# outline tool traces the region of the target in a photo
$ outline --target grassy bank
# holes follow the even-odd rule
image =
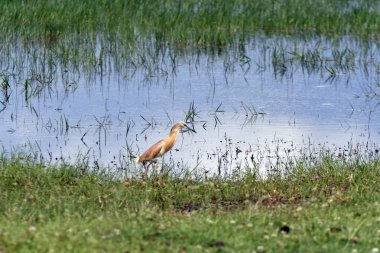
[[[376,1],[356,0],[358,1],[296,0],[281,1],[277,0],[267,1],[263,0],[247,1],[238,0],[230,1],[198,1],[194,0],[178,1],[105,1],[101,0],[67,1],[48,0],[44,1],[18,1],[3,2],[0,8],[2,15],[0,19],[2,34],[20,36],[28,40],[34,40],[42,37],[50,41],[54,41],[65,35],[72,34],[101,34],[115,38],[120,36],[131,44],[139,37],[149,37],[153,36],[157,39],[172,42],[178,45],[190,43],[201,45],[223,45],[238,36],[242,38],[258,31],[292,34],[308,32],[329,35],[342,35],[347,34],[365,37],[378,37],[380,29],[380,22],[379,7]]]
[[[2,158],[0,169],[0,249],[4,252],[154,252],[297,252],[349,252],[355,248],[360,252],[369,252],[380,243],[380,166],[379,161],[349,163],[325,158],[318,168],[307,168],[300,163],[287,178],[273,177],[265,181],[258,180],[250,173],[237,178],[194,181],[189,176],[180,179],[167,175],[152,177],[148,180],[132,179],[120,182],[111,179],[109,174],[88,172],[85,167],[75,166],[45,167],[21,156],[11,159]]]

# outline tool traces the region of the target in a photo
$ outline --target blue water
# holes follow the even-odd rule
[[[230,173],[237,169],[256,168],[264,173],[276,167],[281,157],[298,157],[308,152],[331,150],[337,154],[344,149],[355,149],[366,152],[377,149],[380,139],[379,86],[379,52],[376,45],[369,44],[365,50],[361,44],[349,38],[342,39],[339,43],[325,39],[302,40],[287,38],[260,37],[247,42],[244,48],[249,63],[244,63],[233,47],[225,53],[218,55],[186,53],[179,58],[174,66],[167,54],[163,54],[159,67],[152,72],[140,66],[131,74],[130,70],[118,71],[111,61],[104,73],[83,71],[64,71],[59,65],[51,76],[51,83],[42,87],[38,94],[26,100],[23,83],[30,75],[29,59],[18,65],[21,70],[9,78],[10,94],[8,102],[0,114],[0,143],[6,152],[13,150],[27,150],[43,157],[45,161],[53,163],[59,161],[73,162],[84,159],[78,153],[88,157],[91,167],[105,166],[111,169],[128,168],[128,174],[141,169],[131,162],[130,155],[140,153],[161,138],[166,137],[173,123],[184,119],[191,103],[197,109],[194,124],[197,134],[184,134],[179,137],[174,149],[164,157],[164,162],[171,164],[175,172],[187,167],[201,174]],[[356,56],[347,69],[337,67],[337,72],[332,78],[327,68],[335,64],[327,60],[322,67],[309,68],[292,59],[291,52],[319,49],[325,59],[332,59],[332,50],[350,49]],[[285,49],[286,70],[281,72],[273,61],[273,52],[279,48]],[[9,74],[14,67],[2,61],[2,71]],[[14,59],[26,57],[22,53],[15,50]],[[42,75],[40,65],[35,73]],[[370,56],[364,53],[367,49],[371,52]],[[39,87],[35,80],[34,87]]]

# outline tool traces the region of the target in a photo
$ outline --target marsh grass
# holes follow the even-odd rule
[[[264,41],[253,42],[263,46],[262,51],[270,50],[267,63],[271,62],[276,73],[283,74],[290,71],[297,62],[309,70],[316,69],[327,70],[333,78],[338,72],[350,70],[359,63],[355,60],[361,59],[363,64],[368,64],[374,58],[372,47],[363,46],[365,53],[358,55],[350,47],[337,49],[328,56],[317,44],[310,48],[297,48],[298,41],[308,40],[322,36],[339,41],[347,36],[363,43],[376,43],[380,22],[379,8],[376,3],[362,0],[354,1],[336,1],[332,3],[326,0],[310,1],[293,0],[289,1],[230,1],[226,3],[222,1],[211,2],[203,1],[146,1],[142,3],[131,1],[71,1],[58,2],[53,0],[35,2],[15,1],[4,3],[0,8],[4,15],[0,18],[1,30],[0,61],[3,65],[2,70],[10,71],[14,74],[28,66],[28,79],[35,80],[43,86],[48,86],[51,82],[51,75],[68,71],[72,74],[80,72],[103,75],[115,70],[126,76],[132,76],[138,68],[144,69],[146,80],[173,74],[182,59],[191,57],[192,63],[205,53],[211,57],[225,57],[224,69],[226,73],[233,71],[235,65],[240,65],[246,73],[257,60],[248,55],[245,45],[260,34],[268,39],[274,36],[295,38],[294,48],[289,48],[279,44],[269,45]],[[267,65],[259,64],[260,69]]]
[[[249,252],[264,249],[270,252],[285,252],[304,251],[317,252],[321,250],[341,252],[354,249],[369,251],[380,243],[379,226],[379,192],[380,164],[378,159],[366,162],[359,159],[348,162],[338,158],[324,157],[316,167],[307,167],[301,160],[287,177],[274,176],[260,181],[255,174],[248,172],[242,175],[225,178],[194,179],[190,173],[184,173],[180,178],[166,172],[158,176],[153,175],[148,179],[132,178],[120,181],[104,170],[90,171],[85,164],[49,166],[36,162],[35,158],[22,155],[14,155],[9,158],[3,154],[0,163],[0,225],[0,248],[6,252],[76,251],[85,252],[111,252],[139,251],[177,252],[182,249],[189,252],[216,251],[230,251]]]
[[[352,34],[367,37],[377,37],[380,23],[379,14],[379,8],[376,2],[360,0],[354,1],[328,1],[324,0],[312,1],[293,0],[289,1],[266,1],[262,0],[252,1],[196,1],[192,0],[182,1],[144,1],[143,3],[134,1],[67,1],[61,2],[53,0],[32,2],[14,1],[2,4],[0,9],[3,14],[1,21],[3,34],[22,36],[25,41],[43,40],[47,43],[55,43],[68,34],[88,34],[92,37],[100,33],[112,38],[120,36],[128,43],[132,43],[139,36],[147,37],[154,36],[158,44],[167,41],[181,47],[189,44],[204,45],[211,45],[217,47],[224,46],[239,34],[244,41],[244,36],[251,34],[255,31],[261,30],[270,33],[276,32],[289,34],[301,32],[320,33],[332,35]]]
[[[82,77],[88,85],[95,82],[96,78],[102,79],[114,72],[123,79],[132,79],[136,75],[142,75],[145,83],[149,84],[159,79],[163,81],[176,76],[176,69],[180,66],[185,64],[196,70],[205,67],[210,77],[210,83],[215,90],[215,74],[213,70],[214,63],[222,61],[226,84],[233,74],[242,72],[243,77],[248,76],[253,72],[272,71],[275,77],[291,77],[299,68],[306,74],[311,75],[317,73],[331,80],[342,74],[349,74],[359,70],[365,71],[367,76],[378,68],[378,50],[375,44],[367,44],[356,41],[352,37],[346,40],[332,40],[321,37],[312,37],[308,39],[276,37],[272,38],[259,35],[247,38],[243,43],[235,39],[218,54],[209,51],[178,49],[167,43],[161,45],[154,42],[153,38],[136,40],[136,45],[127,44],[118,38],[114,41],[99,37],[93,41],[85,35],[82,37],[75,36],[64,38],[60,41],[58,46],[42,47],[37,44],[24,44],[19,40],[12,43],[4,44],[0,54],[0,62],[2,82],[2,93],[11,100],[10,91],[17,90],[24,92],[23,96],[28,104],[45,93],[54,93],[56,80],[62,80],[64,90],[63,94],[67,95],[76,90]]]

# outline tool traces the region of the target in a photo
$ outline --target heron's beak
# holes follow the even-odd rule
[[[195,130],[191,128],[186,124],[185,127],[186,127],[188,131],[191,131],[195,133],[197,132]]]

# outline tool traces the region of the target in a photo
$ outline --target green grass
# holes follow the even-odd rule
[[[44,38],[51,43],[68,34],[90,34],[95,36],[101,34],[115,38],[119,36],[131,43],[139,37],[153,37],[158,41],[168,41],[178,45],[188,44],[221,46],[238,37],[244,38],[258,31],[273,33],[295,34],[307,32],[329,35],[342,35],[347,34],[365,37],[378,37],[380,29],[380,21],[379,8],[376,1],[356,0],[358,1],[296,0],[281,1],[277,0],[268,1],[264,0],[246,1],[242,0],[226,1],[221,0],[209,1],[188,0],[184,1],[156,1],[152,0],[144,1],[124,1],[116,0],[110,1],[98,0],[92,1],[88,0],[78,1],[69,0],[65,1],[50,0],[44,1],[25,1],[20,0],[2,3],[0,7],[1,14],[0,21],[2,34],[12,35],[29,40]]]
[[[0,249],[5,252],[178,252],[235,252],[340,252],[351,252],[354,248],[361,252],[369,252],[380,243],[380,164],[378,160],[367,162],[360,161],[346,162],[337,159],[323,158],[319,167],[308,168],[300,162],[291,175],[285,178],[274,176],[264,181],[256,179],[254,174],[248,173],[234,178],[197,180],[185,175],[181,179],[165,174],[160,177],[153,176],[147,180],[131,179],[120,182],[112,179],[110,174],[99,172],[89,172],[84,165],[46,167],[25,156],[15,156],[11,158],[2,158],[0,164]],[[290,229],[289,233],[280,230]]]

